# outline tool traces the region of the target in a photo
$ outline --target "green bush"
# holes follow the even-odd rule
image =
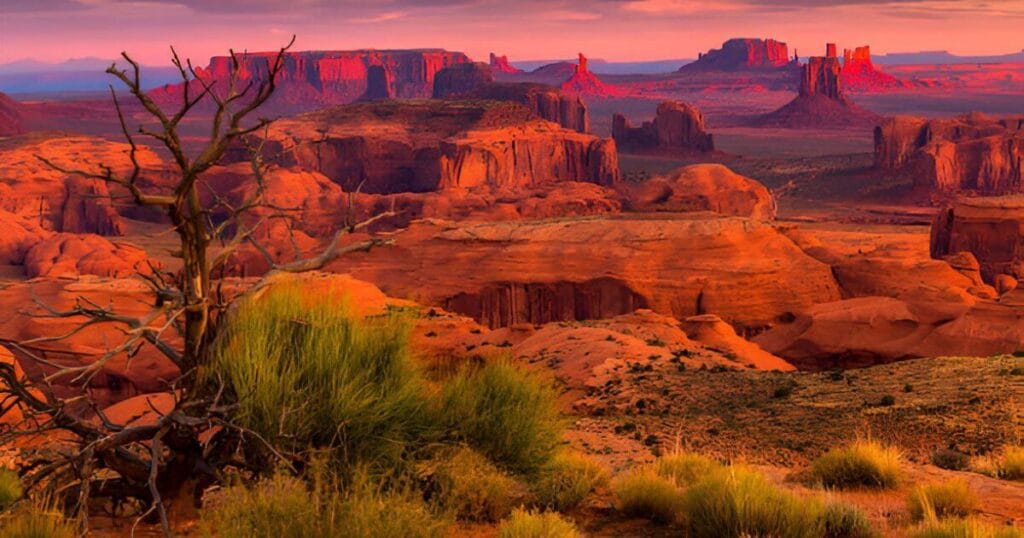
[[[554,456],[560,444],[564,425],[557,408],[556,395],[548,380],[518,367],[506,359],[481,366],[465,365],[443,388],[441,407],[441,421],[460,438],[495,462],[514,472],[529,473],[538,470]]]
[[[934,465],[943,469],[960,471],[968,469],[970,464],[970,457],[965,453],[955,450],[947,448],[941,448],[934,451],[931,456],[931,460]]]
[[[22,497],[23,493],[22,485],[18,474],[12,470],[0,468],[0,511],[7,509]]]
[[[847,488],[855,487],[886,488],[895,487],[900,477],[901,456],[897,450],[872,441],[858,441],[848,446],[830,450],[812,463],[811,476],[815,481],[826,487]]]
[[[356,480],[348,491],[344,493],[320,477],[312,488],[300,479],[282,474],[277,474],[250,487],[239,484],[225,488],[209,498],[201,513],[201,527],[206,535],[222,538],[303,538],[313,536],[344,536],[352,538],[430,538],[442,536],[448,525],[433,516],[424,502],[416,496],[393,492],[383,493],[363,480]]]
[[[572,452],[560,452],[539,470],[533,481],[533,492],[540,505],[560,511],[568,510],[577,506],[596,488],[607,483],[607,473],[599,464],[580,454]]]
[[[978,508],[979,500],[977,496],[969,487],[965,481],[958,479],[954,479],[947,482],[923,485],[912,490],[908,498],[908,507],[912,517],[916,521],[922,521],[932,515],[938,518],[956,517],[961,518],[969,515]]]
[[[337,455],[349,462],[374,462],[386,467],[394,465],[427,426],[422,377],[407,353],[407,322],[396,316],[367,320],[349,316],[339,293],[328,293],[309,299],[299,287],[282,285],[269,290],[264,296],[244,302],[231,316],[217,344],[215,357],[205,376],[211,384],[223,380],[239,403],[234,420],[280,448],[292,451],[335,446]]]
[[[74,538],[77,534],[76,527],[72,521],[66,518],[47,501],[35,500],[15,507],[12,512],[0,516],[0,536],[7,538]]]
[[[823,535],[820,507],[816,502],[805,501],[771,484],[762,474],[742,467],[734,466],[718,471],[699,481],[686,490],[684,497],[684,520],[689,529],[689,536],[693,538],[738,538],[746,536],[770,536],[774,538],[819,538]]]
[[[541,513],[517,509],[510,517],[499,526],[498,533],[499,538],[579,538],[581,535],[573,524],[565,520],[556,513],[552,512]]]
[[[496,522],[508,516],[514,507],[516,501],[524,497],[525,487],[520,485],[511,477],[498,469],[483,456],[469,448],[457,448],[426,464],[429,469],[427,478],[432,484],[432,496],[435,502],[442,510],[450,512],[459,519]]]
[[[681,492],[672,480],[659,475],[650,468],[640,468],[626,474],[613,482],[612,488],[617,500],[617,506],[619,510],[629,517],[646,518],[658,523],[671,523],[677,521],[682,504]]]
[[[999,477],[1008,480],[1024,480],[1024,446],[1006,446],[998,470]]]
[[[871,524],[863,512],[856,508],[847,504],[836,502],[830,502],[825,506],[820,515],[820,519],[824,538],[877,538],[881,535]]]
[[[705,477],[714,471],[719,470],[722,466],[713,460],[701,455],[678,451],[659,457],[653,465],[654,470],[658,475],[671,480],[679,487],[686,487]]]
[[[996,527],[974,520],[947,519],[940,521],[931,521],[909,534],[909,538],[1024,538],[1024,531],[1008,527]]]

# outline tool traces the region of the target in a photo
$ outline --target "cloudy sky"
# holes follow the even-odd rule
[[[876,53],[943,49],[960,54],[1007,53],[1024,49],[1024,0],[695,0],[83,0],[0,0],[0,64],[29,57],[49,62],[88,56],[112,58],[125,49],[147,64],[166,63],[169,43],[200,62],[233,46],[236,50],[268,50],[285,43],[291,34],[298,34],[297,50],[328,49],[438,47],[463,51],[480,60],[491,50],[519,59],[565,58],[581,50],[593,58],[632,60],[691,57],[732,37],[775,37],[797,48],[803,56],[821,53],[824,41],[838,42],[840,49],[869,43]]]

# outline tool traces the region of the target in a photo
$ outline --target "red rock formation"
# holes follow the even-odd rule
[[[23,132],[22,119],[19,109],[19,104],[3,93],[0,93],[0,137],[11,136]]]
[[[980,114],[971,114],[952,119],[927,120],[911,117],[897,117],[889,119],[875,129],[875,163],[878,168],[911,176],[918,186],[934,192],[949,194],[963,191],[994,195],[1024,192],[1024,117],[997,119]]]
[[[33,222],[18,215],[0,209],[0,264],[17,265],[23,264],[26,252],[33,246],[49,236],[51,232],[46,231]]]
[[[999,275],[1009,275],[1017,279],[1024,278],[1024,196],[1016,195],[990,198],[968,198],[959,200],[939,213],[931,231],[931,255],[936,258],[942,258],[961,251],[971,252],[978,261],[981,274],[987,282],[994,282]]]
[[[328,105],[346,104],[361,99],[398,98],[429,98],[433,91],[435,74],[445,68],[471,62],[465,54],[435,49],[412,50],[303,51],[286,53],[277,89],[268,105],[271,109],[295,111],[316,109]],[[240,58],[239,79],[243,85],[250,81],[264,79],[269,71],[269,64],[277,53],[248,53]],[[197,70],[199,76],[210,81],[220,81],[221,87],[230,75],[230,57],[213,57],[206,68]],[[150,92],[158,102],[179,102],[183,86],[179,84],[162,87]]]
[[[679,72],[698,71],[730,71],[760,69],[772,69],[784,67],[790,64],[787,44],[773,39],[750,39],[738,38],[726,41],[720,49],[714,49],[700,55],[697,61],[680,68]]]
[[[494,69],[483,63],[466,63],[443,69],[435,75],[433,90],[432,94],[433,98],[448,98],[469,96],[479,88],[494,82]]]
[[[581,53],[579,55],[579,61],[572,76],[560,85],[561,90],[570,94],[594,97],[604,97],[619,96],[625,93],[620,89],[604,83],[593,73],[589,70],[586,57]]]
[[[841,76],[843,86],[847,91],[856,92],[863,92],[882,91],[887,89],[907,87],[907,84],[893,76],[878,70],[873,64],[869,45],[853,49],[844,49],[844,58]]]
[[[697,107],[678,101],[667,101],[659,104],[654,122],[645,122],[639,127],[632,127],[626,118],[618,113],[613,116],[612,127],[612,136],[619,148],[625,150],[660,150],[710,152],[714,150],[713,136],[705,131],[705,120]]]
[[[282,155],[280,164],[287,167],[296,166],[322,173],[350,192],[362,185],[362,193],[428,192],[446,188],[486,186],[499,189],[515,190],[566,181],[585,181],[609,186],[618,180],[617,156],[613,142],[562,128],[555,124],[537,119],[527,107],[510,103],[471,101],[427,101],[405,103],[381,102],[340,107],[276,122],[270,129],[266,148],[270,155]]]
[[[511,74],[521,73],[522,71],[510,65],[508,58],[506,55],[498,56],[491,52],[489,59],[489,64],[493,71],[502,73]]]
[[[29,278],[42,277],[76,277],[80,275],[93,275],[105,277],[127,278],[142,273],[151,272],[146,262],[148,258],[143,249],[125,242],[112,242],[100,236],[92,234],[76,234],[58,233],[38,242],[26,252],[24,261],[26,274]]]
[[[127,153],[127,144],[110,142],[104,139],[79,136],[13,140],[11,145],[0,148],[0,209],[15,213],[48,230],[81,233],[96,233],[104,235],[121,235],[123,224],[111,201],[107,184],[101,181],[66,175],[57,171],[40,161],[37,156],[41,156],[65,168],[101,172],[99,164],[110,166],[119,174],[129,169],[130,163]],[[144,167],[158,167],[161,161],[150,150],[142,149],[137,156]]]
[[[761,220],[775,219],[776,207],[775,201],[768,189],[756,181],[739,175],[720,164],[699,164],[680,168],[663,176],[655,177],[634,186],[624,183],[622,188],[628,192],[627,199],[629,209],[636,211],[665,211],[672,212],[711,211],[726,215],[746,217]]]

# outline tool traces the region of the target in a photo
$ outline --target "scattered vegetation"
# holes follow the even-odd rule
[[[556,513],[550,512],[535,512],[518,509],[512,513],[511,517],[500,525],[498,531],[499,538],[577,538],[581,535],[573,524],[564,519]]]
[[[7,538],[73,538],[78,535],[74,522],[68,519],[47,500],[33,500],[14,507],[11,512],[0,515],[0,536]]]
[[[977,496],[969,487],[965,481],[956,479],[945,482],[918,486],[912,490],[908,499],[908,507],[912,518],[916,521],[926,520],[930,515],[939,518],[957,517],[961,518],[969,515],[978,508],[979,502]]]
[[[971,519],[948,519],[944,520],[932,520],[909,534],[909,538],[1024,538],[1024,531],[1009,527],[998,527],[990,525]]]
[[[19,477],[16,472],[8,469],[0,469],[0,511],[7,509],[22,497],[23,493],[22,485]]]
[[[675,521],[682,506],[682,500],[681,493],[673,481],[657,474],[654,470],[647,467],[642,467],[620,477],[614,482],[612,487],[618,502],[618,509],[629,517],[636,517],[649,519],[658,523],[671,523]]]
[[[564,451],[559,453],[549,462],[541,468],[534,480],[533,491],[539,504],[544,507],[562,511],[568,510],[578,506],[593,490],[607,482],[607,472],[598,464],[580,453]]]
[[[689,486],[708,475],[713,471],[720,469],[721,465],[709,458],[701,455],[680,451],[676,451],[661,457],[654,463],[653,467],[657,475],[671,480],[679,487]]]
[[[482,366],[468,365],[444,386],[441,405],[442,422],[460,438],[495,462],[514,472],[530,473],[538,470],[554,456],[561,442],[563,423],[556,405],[556,394],[547,379],[518,367],[507,360],[501,360]]]
[[[814,481],[826,487],[843,488],[863,487],[874,488],[894,488],[900,479],[901,455],[897,449],[884,446],[874,441],[861,440],[844,447],[830,450],[813,462],[810,471],[811,476]]]
[[[820,516],[822,534],[823,538],[877,538],[881,535],[871,524],[862,511],[850,505],[838,502],[829,502],[823,509]]]
[[[949,448],[940,448],[932,453],[931,458],[932,463],[936,466],[943,469],[960,471],[968,469],[970,465],[970,457],[965,453]]]
[[[471,449],[463,447],[450,451],[423,466],[430,468],[428,480],[432,483],[432,495],[441,509],[452,514],[459,519],[496,522],[508,516],[514,507],[516,500],[524,498],[525,487],[517,483],[512,477],[498,469],[483,456]]]
[[[1005,446],[1001,456],[992,454],[972,458],[968,466],[974,472],[997,478],[1008,480],[1024,480],[1024,446]]]

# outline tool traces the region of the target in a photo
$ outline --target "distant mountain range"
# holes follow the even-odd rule
[[[960,64],[983,63],[1019,63],[1024,62],[1024,50],[1019,52],[1001,55],[973,56],[960,56],[944,51],[926,51],[903,53],[892,53],[873,56],[873,63],[883,65],[908,65],[931,64]]]
[[[0,65],[0,92],[16,94],[26,93],[105,90],[109,84],[116,82],[111,75],[104,72],[114,61],[91,57],[87,58],[72,59],[58,63],[49,63],[26,59]],[[142,66],[142,82],[144,87],[151,88],[179,81],[180,77],[176,68],[170,66],[166,67]]]
[[[653,74],[670,73],[677,70],[683,65],[693,62],[693,59],[674,59],[643,61],[621,62],[615,62],[598,59],[590,59],[589,64],[590,71],[596,74],[616,75],[635,74]],[[577,59],[568,59],[566,60],[538,60],[516,61],[509,62],[515,67],[524,71],[532,71],[542,66],[559,63],[576,63]]]

